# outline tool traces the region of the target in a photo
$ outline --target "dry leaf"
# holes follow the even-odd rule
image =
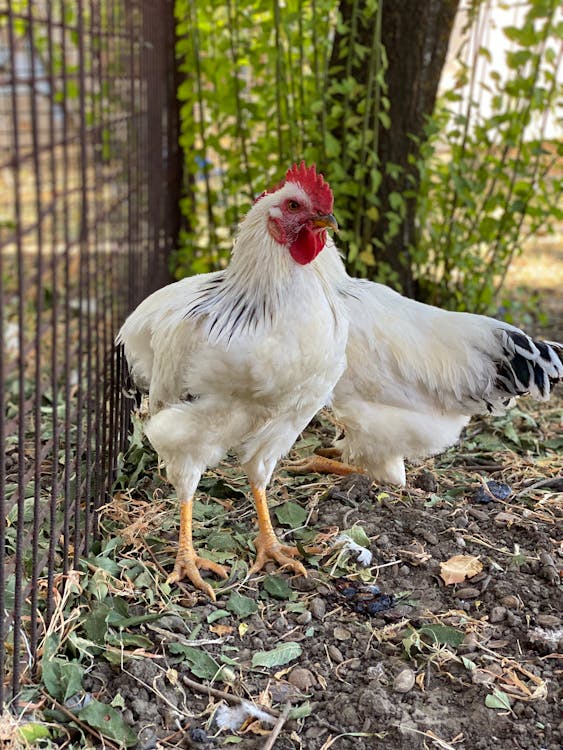
[[[231,626],[220,624],[210,626],[210,631],[220,636],[231,634],[233,632],[234,628]]]
[[[473,577],[483,570],[483,566],[478,557],[470,555],[457,555],[452,557],[447,561],[440,564],[441,571],[440,575],[446,585],[462,582]]]

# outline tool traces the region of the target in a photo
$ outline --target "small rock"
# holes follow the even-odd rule
[[[341,626],[336,626],[333,631],[333,636],[336,640],[343,641],[349,640],[352,636],[351,631]]]
[[[302,613],[298,616],[296,620],[298,624],[302,625],[306,625],[310,623],[312,619],[312,615],[310,611],[307,611]]]
[[[474,684],[489,684],[494,682],[495,676],[490,673],[490,671],[478,668],[471,670],[471,679]]]
[[[413,670],[409,668],[405,668],[396,676],[393,684],[393,688],[396,692],[405,693],[409,692],[414,687],[415,681],[415,674]]]
[[[415,476],[413,482],[415,487],[417,487],[426,491],[432,493],[436,492],[437,488],[437,482],[435,476],[430,471],[426,470],[422,470],[417,474]]]
[[[500,604],[509,609],[520,609],[521,604],[517,596],[513,595],[506,595],[500,599]]]
[[[548,628],[558,628],[561,624],[561,619],[555,615],[543,614],[539,614],[536,618],[537,624],[543,627]]]
[[[290,672],[287,679],[289,683],[303,692],[307,692],[309,689],[317,684],[317,679],[311,671],[305,668],[297,667]]]
[[[470,507],[467,511],[472,517],[478,521],[483,522],[488,521],[489,515],[487,512],[478,510],[476,508]]]
[[[326,604],[324,600],[320,597],[315,597],[310,604],[310,611],[312,616],[316,619],[321,620],[324,618],[326,611]]]
[[[204,729],[193,727],[189,731],[189,737],[192,742],[197,743],[207,743],[209,738],[207,734]]]
[[[472,652],[477,649],[478,645],[478,640],[474,633],[470,632],[465,637],[459,649],[465,653]]]
[[[434,546],[438,545],[439,541],[438,535],[429,530],[425,529],[421,529],[420,532],[421,535],[426,542],[431,545]]]
[[[306,577],[302,576],[296,576],[292,581],[292,588],[305,593],[317,590],[318,586],[318,581],[311,576]]]
[[[507,611],[506,607],[500,606],[495,606],[491,611],[489,619],[490,623],[497,623],[502,621],[506,618]]]
[[[466,543],[464,539],[461,535],[456,535],[455,537],[455,541],[456,545],[460,548],[464,548],[466,547]]]
[[[328,654],[331,659],[335,662],[339,664],[343,662],[344,658],[340,650],[334,644],[330,644],[327,648]]]
[[[474,502],[487,504],[496,500],[494,499],[505,500],[512,494],[512,489],[507,485],[501,482],[491,480],[486,483],[487,490],[482,486],[476,491],[474,498]]]
[[[458,590],[456,595],[460,599],[472,599],[477,598],[480,594],[479,588],[471,587],[465,587]]]

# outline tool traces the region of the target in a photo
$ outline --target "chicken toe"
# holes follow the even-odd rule
[[[251,484],[252,491],[256,507],[259,532],[255,542],[257,557],[249,572],[254,573],[262,569],[268,560],[275,561],[281,566],[306,577],[307,573],[303,564],[292,558],[300,554],[296,548],[281,544],[277,538],[273,529],[267,504],[265,490]]]
[[[219,564],[202,557],[196,554],[195,550],[192,548],[179,549],[173,572],[167,577],[167,583],[175,583],[184,579],[188,579],[195,587],[205,593],[212,601],[216,601],[216,596],[214,591],[210,584],[204,581],[199,572],[200,569],[209,570],[213,572],[221,578],[226,579],[228,575],[224,567]]]
[[[167,577],[167,583],[175,583],[186,578],[198,589],[202,591],[214,601],[216,600],[215,592],[210,585],[203,580],[199,572],[200,569],[212,571],[221,578],[226,579],[228,575],[224,567],[219,564],[202,557],[197,554],[193,546],[192,537],[192,523],[193,503],[191,499],[180,504],[180,526],[178,551],[173,572]]]
[[[334,474],[343,476],[356,473],[361,474],[367,473],[362,468],[346,464],[318,454],[315,454],[311,456],[285,465],[284,467],[286,471],[296,474],[318,473],[327,474]]]
[[[255,545],[257,552],[256,560],[249,571],[252,574],[261,570],[268,561],[273,561],[278,563],[282,567],[290,570],[307,578],[307,572],[302,563],[292,558],[299,554],[298,550],[294,547],[281,544],[274,533],[259,533],[255,541]]]

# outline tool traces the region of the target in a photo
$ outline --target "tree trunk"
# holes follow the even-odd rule
[[[390,129],[380,127],[378,154],[383,177],[378,193],[380,218],[374,223],[362,216],[363,235],[375,239],[380,249],[376,259],[378,263],[387,263],[397,275],[403,292],[411,297],[416,294],[408,250],[416,241],[415,222],[416,198],[406,198],[406,213],[397,233],[389,237],[389,221],[385,213],[393,210],[389,203],[389,195],[394,192],[402,194],[416,192],[419,182],[416,168],[409,164],[409,156],[418,154],[418,147],[412,137],[423,140],[425,119],[433,111],[438,87],[459,0],[383,0],[381,39],[388,57],[388,68],[386,72],[387,94],[390,101]],[[358,26],[357,39],[368,48],[375,32],[375,18],[371,24]],[[347,32],[343,35],[337,32],[332,53],[332,64],[339,64],[341,46],[348,44]],[[340,0],[340,10],[344,20],[349,26],[356,0]],[[353,77],[366,84],[367,67],[361,62],[353,66]],[[386,164],[396,164],[402,169],[396,178],[386,172]]]

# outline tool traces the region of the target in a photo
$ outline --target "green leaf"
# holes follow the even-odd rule
[[[446,645],[456,648],[462,643],[465,637],[465,634],[450,626],[440,625],[426,625],[421,627],[419,631],[421,635],[427,635],[431,637],[434,643]]]
[[[32,745],[38,740],[52,737],[51,736],[49,728],[45,725],[33,722],[22,724],[18,727],[18,731],[23,740],[28,744]]]
[[[288,720],[296,720],[306,718],[312,714],[312,707],[310,702],[308,700],[302,704],[293,708],[290,712],[288,716]]]
[[[263,583],[263,587],[267,592],[271,596],[278,599],[285,600],[290,599],[293,595],[293,591],[287,582],[282,576],[276,575],[270,575],[265,577]]]
[[[369,549],[370,545],[370,541],[363,527],[359,525],[356,525],[351,528],[345,530],[341,533],[348,535],[356,544]]]
[[[63,658],[55,656],[47,659],[44,657],[41,662],[42,666],[42,680],[47,690],[52,697],[62,702],[66,701],[69,697],[80,691],[82,686],[82,679],[84,672],[84,667],[76,662],[70,662]]]
[[[225,617],[230,616],[230,612],[224,609],[217,609],[209,614],[206,619],[209,625],[216,621]]]
[[[136,745],[138,741],[138,737],[126,723],[121,714],[117,709],[94,699],[78,713],[78,718],[99,731],[105,736],[109,738],[117,741],[128,747]]]
[[[256,667],[260,666],[270,668],[281,666],[286,664],[298,658],[302,653],[302,647],[296,642],[290,642],[292,641],[281,644],[272,650],[259,652],[255,653],[252,658],[252,666]]]
[[[236,592],[232,592],[226,606],[227,610],[228,610],[239,617],[244,618],[249,616],[258,611],[258,606],[254,600],[248,597],[241,595]]]
[[[274,509],[274,512],[279,522],[280,523],[295,529],[304,525],[308,515],[307,511],[298,504],[293,502],[287,502]]]
[[[101,646],[105,643],[106,635],[108,631],[107,616],[110,610],[107,604],[103,603],[98,603],[90,614],[85,618],[83,625],[84,629],[89,640]]]
[[[182,655],[188,664],[191,671],[198,677],[205,679],[213,679],[221,668],[219,664],[204,650],[178,643],[170,643],[167,647],[170,653]]]
[[[485,699],[485,705],[490,708],[498,709],[503,710],[511,710],[511,704],[510,699],[507,694],[495,687],[492,694],[488,694]]]

